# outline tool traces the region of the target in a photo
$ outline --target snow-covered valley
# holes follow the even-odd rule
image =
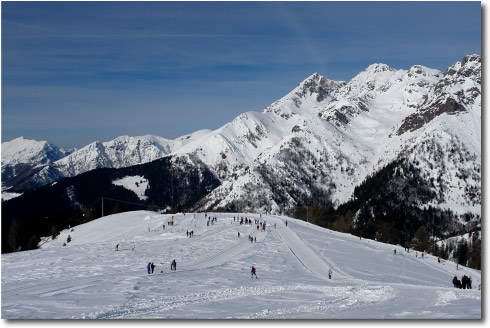
[[[258,319],[482,319],[481,272],[443,260],[439,264],[437,258],[426,254],[422,259],[420,249],[406,252],[404,248],[325,229],[306,222],[280,216],[238,213],[194,213],[161,215],[154,212],[138,211],[111,215],[62,231],[56,240],[46,240],[40,249],[2,255],[2,318],[11,319]],[[452,284],[453,276],[471,276],[473,289],[455,289]],[[265,231],[257,230],[257,224],[240,225],[238,216],[267,223]],[[154,274],[147,274],[147,263],[153,261],[156,265]],[[257,270],[258,279],[251,278],[250,271],[252,264]],[[177,261],[177,271],[169,271],[172,259]],[[186,231],[194,231],[194,237],[187,237]],[[333,270],[332,279],[328,278],[328,269]],[[217,221],[208,223],[210,217],[216,217]],[[250,242],[248,236],[256,237],[256,241]]]

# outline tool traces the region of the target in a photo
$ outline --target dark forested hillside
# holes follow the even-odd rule
[[[108,214],[127,210],[148,208],[155,209],[173,207],[186,208],[192,205],[220,183],[204,165],[195,164],[181,159],[174,161],[170,158],[163,158],[154,162],[126,168],[116,169],[99,169],[82,174],[72,178],[63,179],[56,183],[26,192],[21,196],[2,203],[2,252],[9,252],[19,249],[26,249],[35,248],[40,237],[57,234],[57,232],[71,225],[82,223],[101,216],[102,212],[102,197],[114,200],[119,200],[123,202],[106,201],[104,205],[104,214]],[[147,200],[143,202],[138,198],[134,192],[113,184],[113,180],[135,175],[142,176],[148,180],[150,187],[146,192]]]

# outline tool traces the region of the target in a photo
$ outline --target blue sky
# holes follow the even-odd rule
[[[148,2],[2,2],[2,143],[20,136],[31,139],[46,140],[62,147],[81,147],[95,140],[107,141],[124,134],[132,136],[151,134],[171,139],[203,128],[216,129],[247,110],[259,111],[286,94],[305,78],[315,72],[334,80],[349,80],[372,63],[385,63],[397,69],[407,69],[415,63],[443,70],[468,54],[481,54],[481,2]]]

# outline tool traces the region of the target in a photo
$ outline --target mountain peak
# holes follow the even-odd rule
[[[475,80],[481,82],[481,56],[475,54],[471,54],[473,55],[468,55],[463,58],[461,62],[456,62],[446,70],[446,75],[453,76],[454,74],[466,77],[471,77]]]
[[[468,55],[463,58],[462,62],[462,66],[464,66],[468,63],[476,63],[480,64],[481,62],[481,56],[477,54],[471,54],[473,55]]]
[[[396,69],[392,68],[389,66],[385,64],[381,63],[376,63],[368,66],[363,72],[368,72],[377,73],[389,71],[396,71]]]
[[[61,150],[56,146],[46,141],[39,141],[25,138],[21,136],[10,141],[2,143],[2,166],[7,165],[14,165],[22,163],[33,163],[34,165],[51,163],[65,156],[65,152]]]
[[[320,102],[326,99],[329,95],[345,83],[328,79],[316,72],[315,72],[300,83],[297,88],[293,91],[296,96],[303,98],[316,94],[316,101]]]

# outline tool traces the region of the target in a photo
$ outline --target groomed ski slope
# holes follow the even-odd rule
[[[204,213],[174,214],[174,225],[167,225],[173,215],[159,215],[153,212],[137,211],[108,216],[62,232],[56,240],[47,242],[38,250],[2,255],[2,319],[9,319],[296,319],[481,319],[481,272],[463,267],[456,271],[456,265],[429,255],[415,257],[415,251],[405,252],[403,248],[332,231],[301,221],[285,217],[261,215],[268,225],[265,232],[256,229],[256,225],[240,225],[232,216],[259,219],[259,214],[207,213],[217,217],[217,222],[208,226]],[[473,277],[473,290],[454,289],[451,282],[454,274],[460,278],[464,274]],[[155,274],[148,275],[145,268],[150,260],[156,264]],[[258,279],[251,278],[250,267],[256,266]],[[169,271],[172,259],[177,261],[177,271]],[[73,241],[62,247],[69,234]],[[248,242],[248,235],[256,237],[257,242]],[[333,270],[332,280],[328,279],[328,268]],[[195,236],[188,238],[185,233],[192,230]]]

